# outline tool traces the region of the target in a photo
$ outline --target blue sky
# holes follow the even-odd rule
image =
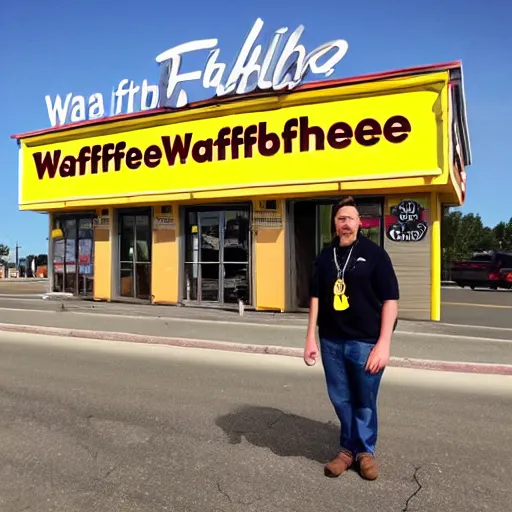
[[[512,35],[510,28],[512,5],[502,0],[498,9],[489,9],[489,3],[473,0],[432,0],[420,3],[407,0],[348,2],[339,0],[279,2],[267,0],[248,2],[190,0],[183,4],[160,0],[89,0],[85,2],[26,0],[22,3],[5,2],[0,17],[0,153],[1,157],[0,218],[0,242],[13,248],[17,240],[22,245],[22,254],[46,252],[47,217],[39,214],[17,211],[17,148],[11,134],[50,127],[44,96],[69,93],[88,95],[99,91],[109,98],[111,88],[127,77],[139,84],[145,79],[157,84],[158,68],[154,58],[161,52],[177,44],[195,39],[218,38],[222,61],[230,65],[256,18],[261,17],[269,34],[284,25],[292,29],[303,23],[306,29],[301,41],[309,50],[332,39],[346,39],[349,45],[348,53],[338,65],[334,77],[344,77],[405,67],[457,60],[463,60],[469,121],[474,163],[468,170],[468,195],[464,211],[478,212],[489,226],[512,216],[512,168],[507,160],[512,106],[510,87],[512,76]],[[198,99],[209,92],[196,90],[192,99]],[[192,60],[184,67],[199,65]]]

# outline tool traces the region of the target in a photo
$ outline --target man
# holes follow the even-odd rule
[[[360,233],[360,217],[354,199],[350,197],[343,200],[333,208],[333,219],[336,235],[332,243],[321,252],[316,261],[311,286],[309,320],[304,352],[305,363],[313,365],[319,353],[315,333],[318,324],[321,356],[324,368],[328,394],[341,424],[340,447],[338,455],[324,467],[325,476],[338,477],[357,461],[362,478],[374,481],[378,476],[375,454],[378,430],[377,397],[382,376],[390,356],[391,337],[396,326],[399,292],[398,282],[390,259],[385,250]]]

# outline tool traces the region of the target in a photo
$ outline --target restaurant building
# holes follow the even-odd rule
[[[25,210],[49,213],[49,275],[52,291],[87,296],[104,301],[139,301],[159,304],[222,307],[244,303],[245,307],[262,311],[299,311],[308,306],[308,281],[315,255],[332,239],[331,205],[350,194],[359,202],[364,234],[388,250],[396,270],[401,288],[400,315],[405,318],[440,320],[441,298],[441,219],[443,207],[463,205],[466,185],[465,169],[471,162],[461,63],[450,63],[340,80],[329,80],[304,84],[290,91],[267,91],[219,98],[190,104],[184,109],[160,108],[77,123],[14,136],[19,145],[19,208]]]

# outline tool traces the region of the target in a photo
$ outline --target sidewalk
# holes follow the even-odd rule
[[[23,297],[17,296],[14,300],[10,297],[4,297],[0,295],[0,310],[33,311],[71,312],[90,313],[101,315],[111,315],[141,318],[179,319],[202,320],[214,322],[245,323],[261,325],[301,327],[305,331],[307,324],[307,313],[288,313],[258,312],[246,310],[243,316],[239,316],[238,309],[227,310],[208,308],[153,305],[125,303],[111,303],[71,298],[62,299],[57,296],[47,300],[43,300],[39,297]],[[490,327],[470,325],[466,326],[425,321],[409,320],[400,317],[398,325],[398,331],[418,333],[461,335],[479,338],[492,338],[512,340],[512,329],[490,328]]]
[[[241,317],[237,312],[194,308],[105,303],[27,299],[23,300],[0,301],[0,330],[64,336],[200,347],[258,353],[271,353],[301,357],[307,323],[306,314],[282,314],[247,312]],[[401,320],[393,340],[391,365],[445,370],[508,374],[512,375],[512,331],[484,328],[469,327]]]

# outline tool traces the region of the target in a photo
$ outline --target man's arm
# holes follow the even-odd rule
[[[390,344],[391,339],[397,317],[398,309],[398,300],[386,300],[383,304],[381,316],[381,328],[380,333],[379,342],[383,341],[384,342]]]
[[[391,340],[395,326],[398,312],[399,286],[397,278],[391,261],[387,252],[383,250],[381,255],[375,267],[373,275],[373,282],[375,291],[379,299],[382,303],[380,335],[378,340],[367,362],[366,369],[372,373],[377,373],[385,367],[389,363]]]
[[[317,258],[314,265],[312,277],[310,283],[309,296],[310,294],[308,321],[308,326],[306,336],[304,351],[304,359],[307,365],[314,364],[318,355],[318,346],[316,340],[316,331],[319,307],[319,290],[320,286],[319,281],[319,262]]]
[[[316,334],[316,328],[318,317],[318,304],[319,300],[318,297],[311,296],[309,305],[308,326],[306,340],[316,340],[315,336]]]

